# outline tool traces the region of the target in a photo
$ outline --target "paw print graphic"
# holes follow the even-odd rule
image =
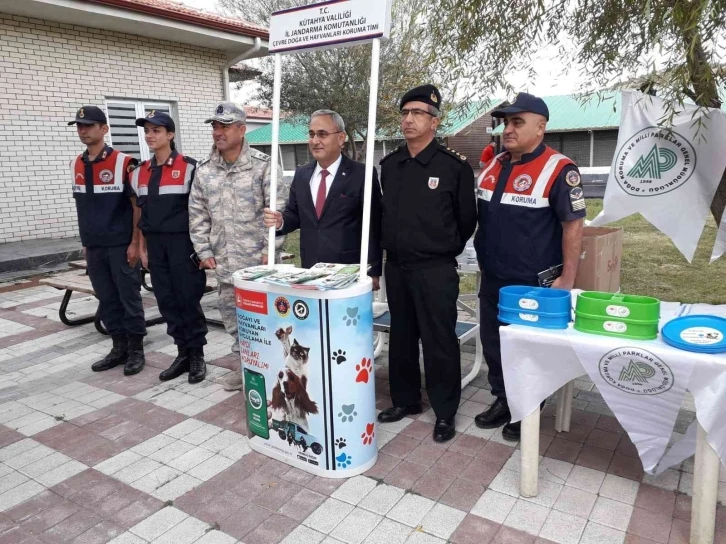
[[[374,423],[370,423],[366,425],[366,431],[360,435],[364,445],[370,445],[372,442],[375,435],[374,427]]]
[[[358,310],[358,306],[353,308],[347,308],[346,313],[347,314],[343,316],[343,320],[347,326],[357,326],[359,319]]]
[[[355,409],[355,404],[351,404],[349,405],[342,405],[341,410],[338,415],[342,422],[344,423],[353,421],[354,417],[358,415]]]
[[[352,463],[352,457],[351,457],[345,453],[341,453],[340,455],[336,457],[337,464],[338,468],[342,468],[344,469],[349,467]]]
[[[335,445],[340,449],[341,449],[345,448],[347,444],[344,438],[340,438],[335,441]]]
[[[359,383],[359,382],[368,383],[370,375],[372,372],[372,366],[371,359],[364,358],[360,363],[356,365],[356,370],[358,373],[356,377],[356,382]]]
[[[338,350],[333,352],[331,358],[332,362],[334,362],[338,364],[341,364],[347,360],[346,356],[346,352],[340,349]]]

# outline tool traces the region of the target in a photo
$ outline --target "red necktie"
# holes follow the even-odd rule
[[[321,217],[327,195],[326,178],[330,173],[325,169],[321,171],[321,180],[318,188],[315,206],[316,212],[318,219]]]

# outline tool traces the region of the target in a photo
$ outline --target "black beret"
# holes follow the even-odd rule
[[[418,101],[432,106],[440,110],[441,108],[441,95],[438,89],[434,85],[426,84],[414,88],[408,91],[402,98],[400,102],[400,109],[403,109],[406,103],[413,101]]]

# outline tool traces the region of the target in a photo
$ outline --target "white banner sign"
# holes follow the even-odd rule
[[[390,0],[331,0],[305,6],[274,12],[271,17],[269,39],[269,53],[287,53],[296,51],[356,45],[378,38],[387,39],[389,35],[391,5]]]
[[[658,98],[631,91],[622,92],[622,111],[616,153],[610,170],[602,211],[590,224],[603,225],[639,212],[651,223],[670,238],[688,261],[692,261],[700,237],[710,212],[709,208],[726,164],[726,155],[723,151],[723,143],[726,139],[726,116],[717,109],[702,109],[689,105],[678,107],[670,130],[657,126],[666,116],[666,103]]]

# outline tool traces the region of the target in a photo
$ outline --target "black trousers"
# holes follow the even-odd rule
[[[479,298],[480,320],[480,336],[485,360],[488,367],[488,379],[492,394],[501,399],[506,400],[506,394],[502,366],[499,328],[507,325],[498,319],[499,290],[503,287],[513,285],[527,285],[538,286],[536,282],[532,283],[494,279],[488,279],[482,276]]]
[[[203,270],[199,270],[189,256],[195,252],[188,233],[148,233],[146,237],[150,273],[154,292],[160,312],[167,323],[167,333],[173,338],[176,345],[182,348],[200,348],[206,344],[207,324],[200,302],[205,290],[206,276]]]
[[[385,273],[389,307],[391,316],[391,327],[389,347],[389,376],[392,401],[395,406],[405,406],[421,402],[421,380],[419,362],[419,338],[422,342],[427,393],[437,418],[448,418],[456,415],[461,395],[461,372],[460,349],[456,332],[457,310],[456,302],[459,294],[459,277],[454,264],[429,268],[410,268],[386,261]]]
[[[146,335],[146,330],[143,307],[140,291],[141,283],[140,262],[133,268],[128,265],[127,256],[127,245],[107,247],[86,247],[86,257],[88,274],[99,301],[99,310],[100,318],[110,335],[119,335],[124,334],[142,336]]]

